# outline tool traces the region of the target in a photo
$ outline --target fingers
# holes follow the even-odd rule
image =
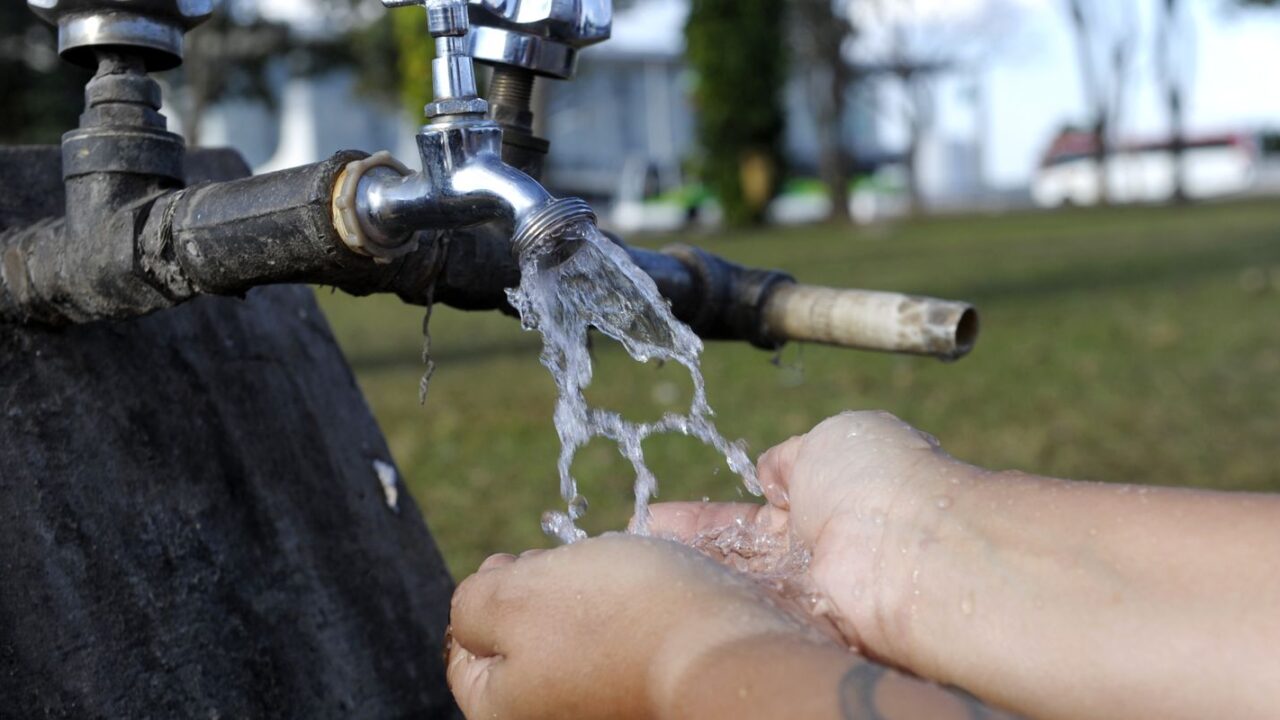
[[[507,565],[513,562],[517,559],[514,555],[507,553],[499,553],[490,556],[484,560],[478,569],[478,572],[488,570]]]
[[[503,586],[509,585],[512,568],[517,561],[515,555],[499,554],[487,558],[476,573],[459,584],[452,597],[450,620],[455,643],[476,656],[489,657],[503,654],[498,640],[504,635],[501,628],[504,611],[502,597],[510,595],[511,590]]]
[[[503,664],[506,659],[499,657],[480,657],[455,643],[449,655],[446,672],[448,685],[465,717],[470,718],[487,718],[502,716],[498,709],[510,707],[507,703],[510,693],[508,674]]]
[[[781,530],[785,525],[787,513],[769,505],[742,503],[675,502],[656,504],[650,507],[651,516],[650,528],[655,536],[671,538],[685,544],[693,542],[700,534],[734,525],[739,523],[764,529],[771,532]]]
[[[819,444],[837,442],[847,447],[869,447],[874,445],[881,449],[904,451],[928,450],[933,451],[939,450],[940,445],[934,437],[917,429],[891,413],[883,411],[849,411],[827,419],[814,428],[807,436],[811,443]]]
[[[766,499],[773,505],[785,510],[790,508],[789,488],[792,472],[804,440],[804,436],[795,436],[768,450],[759,459],[757,465],[757,475]]]
[[[499,686],[499,666],[505,659],[499,650],[497,623],[490,622],[489,615],[500,586],[506,580],[503,570],[518,561],[515,555],[500,553],[487,557],[475,574],[464,580],[455,591],[451,604],[450,635],[446,668],[447,682],[465,717],[490,717],[494,715],[495,693]]]

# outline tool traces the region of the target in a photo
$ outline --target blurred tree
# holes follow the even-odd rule
[[[1022,17],[1019,3],[991,0],[976,7],[968,3],[953,6],[939,3],[918,3],[913,0],[850,0],[852,21],[859,33],[853,56],[863,75],[892,78],[898,92],[895,109],[908,136],[903,157],[911,213],[925,210],[924,194],[920,169],[924,141],[935,123],[936,83],[940,76],[962,70],[975,71],[1004,48],[1007,39],[1015,34],[1009,31]]]
[[[1180,204],[1188,202],[1184,156],[1185,145],[1184,108],[1194,68],[1194,38],[1192,20],[1182,0],[1158,0],[1158,14],[1156,48],[1158,81],[1162,89],[1170,127],[1170,152],[1173,165],[1173,201]]]
[[[1124,97],[1133,62],[1137,20],[1133,3],[1110,0],[1063,0],[1075,39],[1082,86],[1088,111],[1090,130],[1093,136],[1094,158],[1097,174],[1099,204],[1108,204],[1111,196],[1107,165],[1113,140],[1113,134],[1122,114]]]
[[[694,95],[702,156],[702,175],[722,205],[727,222],[734,226],[762,222],[765,210],[778,185],[784,117],[781,93],[786,80],[784,24],[785,3],[774,0],[692,0],[686,30],[688,60],[696,76]]]
[[[818,135],[818,171],[826,187],[831,206],[830,220],[846,222],[850,220],[848,196],[851,159],[843,141],[847,92],[855,80],[854,69],[845,54],[855,30],[847,14],[847,3],[840,0],[791,0],[791,41],[792,55],[806,70],[805,76]]]
[[[223,0],[213,18],[188,35],[185,64],[169,78],[175,87],[182,118],[182,132],[190,145],[198,144],[200,119],[211,104],[228,97],[250,97],[274,106],[276,102],[271,68],[282,67],[288,77],[304,76],[348,66],[357,70],[360,90],[387,99],[396,98],[400,88],[401,33],[392,32],[392,23],[406,28],[415,20],[418,27],[417,42],[431,48],[422,12],[407,11],[390,15],[370,0],[312,0],[313,16],[290,23],[268,20],[261,14],[267,0]]]
[[[169,98],[179,109],[181,125],[179,130],[190,146],[199,146],[201,123],[209,106],[226,97],[250,97],[262,100],[274,108],[276,100],[267,72],[272,59],[282,55],[293,43],[288,25],[261,19],[256,12],[256,4],[239,0],[227,0],[209,20],[188,34],[185,44],[183,66],[163,75],[175,89]]]
[[[424,120],[424,106],[433,99],[431,72],[435,52],[433,40],[427,31],[425,21],[418,13],[391,13],[394,41],[390,46],[395,51],[394,66],[397,70],[398,80],[397,94],[410,119],[419,123]]]
[[[250,97],[275,104],[270,68],[281,64],[290,75],[313,73],[339,66],[356,66],[364,90],[390,99],[411,88],[416,98],[430,91],[421,76],[429,74],[429,62],[403,62],[401,46],[418,56],[432,53],[422,13],[402,12],[404,33],[392,38],[390,19],[379,18],[380,6],[367,0],[314,0],[314,20],[298,26],[267,20],[258,12],[264,0],[222,0],[212,18],[187,36],[184,66],[161,76],[173,89],[169,96],[181,115],[181,131],[191,145],[198,144],[200,119],[210,105],[226,97]],[[64,131],[75,126],[83,105],[83,88],[91,73],[61,61],[56,54],[56,33],[19,2],[0,2],[0,95],[6,102],[6,122],[0,125],[0,141],[55,143]],[[399,79],[412,67],[418,67],[418,77]],[[420,118],[422,100],[413,115]]]
[[[57,54],[55,32],[28,10],[24,2],[0,2],[0,96],[4,103],[4,122],[0,124],[0,143],[56,143],[63,132],[75,125],[83,106],[83,88],[91,73],[61,61]]]

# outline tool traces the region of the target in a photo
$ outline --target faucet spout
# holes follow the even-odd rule
[[[501,128],[487,118],[460,118],[425,126],[417,136],[423,169],[415,173],[386,158],[378,162],[364,161],[350,165],[335,187],[335,223],[343,239],[352,249],[385,261],[411,249],[417,231],[458,229],[494,222],[501,223],[512,240],[512,252],[520,257],[556,237],[559,229],[576,221],[596,219],[588,204],[576,198],[556,200],[537,180],[501,160]]]
[[[473,205],[481,209],[485,220],[497,218],[510,224],[511,228],[517,228],[538,210],[553,201],[552,197],[539,182],[523,172],[503,162],[497,155],[486,153],[459,169],[454,175],[451,184],[452,194],[462,206]]]
[[[519,258],[544,245],[555,252],[549,257],[564,259],[578,247],[569,241],[554,243],[564,225],[596,217],[582,200],[556,200],[533,178],[502,160],[502,126],[487,117],[488,103],[477,96],[473,64],[464,40],[470,31],[468,0],[382,0],[389,7],[421,5],[427,9],[428,29],[436,42],[437,56],[433,63],[434,100],[423,109],[429,121],[416,135],[422,166],[416,175],[387,157],[351,164],[339,179],[334,188],[334,226],[348,247],[385,264],[415,248],[418,231],[459,229],[487,223],[501,223],[513,239],[512,250]]]

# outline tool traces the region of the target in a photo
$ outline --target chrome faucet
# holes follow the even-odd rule
[[[612,24],[612,0],[562,0],[555,2],[540,0],[470,0],[472,32],[468,36],[469,55],[486,64],[520,69],[539,75],[562,79],[571,78],[574,72],[579,51],[586,46],[604,41],[610,37]]]
[[[487,116],[488,103],[478,95],[472,57],[468,53],[468,3],[464,0],[382,0],[387,7],[425,5],[429,32],[436,41],[437,54],[432,67],[434,100],[423,109],[428,121],[416,135],[422,169],[414,174],[384,152],[349,164],[336,181],[334,193],[335,224],[343,241],[353,250],[385,263],[414,250],[418,230],[458,229],[500,220],[510,228],[513,252],[522,256],[556,235],[558,229],[583,220],[595,221],[595,215],[586,203],[578,198],[554,199],[535,178],[502,161],[502,127]]]

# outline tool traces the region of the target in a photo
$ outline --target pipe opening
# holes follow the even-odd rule
[[[516,230],[512,240],[513,251],[518,258],[537,257],[540,263],[548,266],[560,264],[573,255],[586,239],[576,227],[582,223],[596,224],[596,215],[587,203],[577,198],[566,198],[550,202],[520,223]]]
[[[976,343],[980,327],[979,315],[974,308],[966,308],[958,320],[955,330],[955,350],[952,357],[958,358],[969,353]]]

